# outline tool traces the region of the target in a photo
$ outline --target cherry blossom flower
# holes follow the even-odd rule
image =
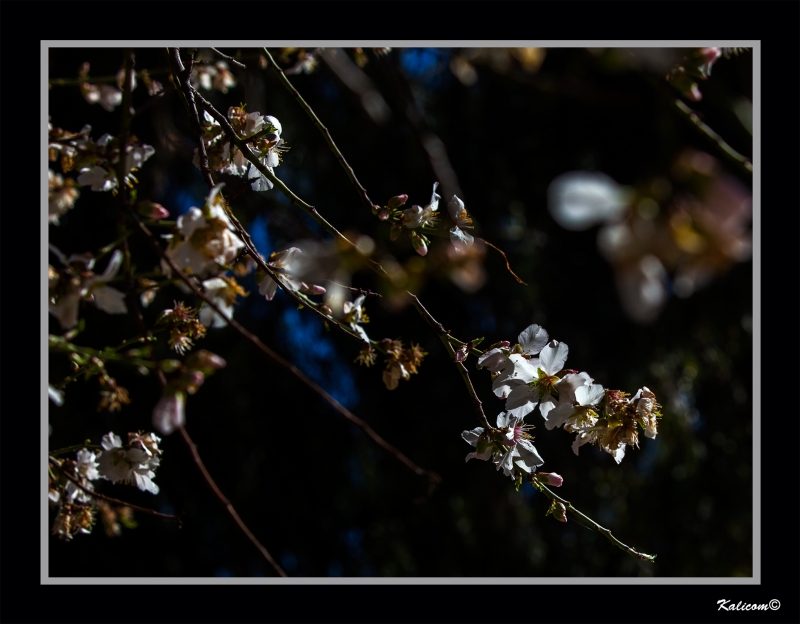
[[[301,253],[300,249],[296,247],[291,247],[285,250],[271,254],[268,264],[272,267],[280,270],[276,274],[282,286],[292,291],[296,291],[301,288],[302,282],[293,275],[295,269],[295,265],[299,260],[297,254]],[[259,291],[269,302],[273,299],[276,293],[278,285],[276,281],[269,275],[265,275],[259,286]]]
[[[463,201],[454,194],[448,205],[448,210],[451,217],[455,224],[450,230],[450,236],[451,242],[457,251],[462,252],[474,243],[474,237],[461,229],[463,228],[472,228],[472,220],[465,209]]]
[[[64,279],[59,278],[55,285],[55,294],[50,295],[49,312],[55,316],[64,329],[72,328],[77,324],[80,299],[92,300],[100,310],[112,314],[122,314],[127,312],[124,293],[104,284],[115,277],[121,266],[122,254],[119,250],[115,250],[103,274],[96,275],[91,271],[96,261],[89,255],[73,255],[67,258],[51,244],[50,249],[68,269]]]
[[[545,425],[548,430],[565,425],[566,430],[575,431],[587,425],[593,425],[596,421],[598,416],[591,408],[599,403],[604,396],[605,390],[601,384],[592,384],[592,380],[586,372],[566,375],[558,385],[559,400],[555,408],[545,416]]]
[[[98,469],[99,464],[96,461],[96,454],[84,448],[77,452],[77,459],[75,467],[75,475],[86,489],[93,489],[90,481],[101,478]],[[65,487],[65,493],[67,501],[76,501],[82,503],[88,503],[92,500],[90,495],[79,487],[71,480],[67,480]]]
[[[231,264],[245,245],[234,232],[233,227],[223,207],[223,201],[220,192],[224,182],[215,186],[210,192],[206,202],[202,209],[193,207],[185,214],[178,218],[177,225],[183,239],[166,252],[182,270],[204,278],[218,272],[221,265]],[[172,274],[168,264],[162,260],[162,268],[166,274]],[[185,291],[186,285],[179,284]]]
[[[416,205],[403,211],[402,223],[406,228],[413,229],[419,227],[431,227],[435,225],[438,218],[438,204],[441,197],[436,192],[439,183],[434,181],[432,195],[429,204],[422,208]]]
[[[488,434],[484,433],[484,429],[480,427],[462,432],[462,438],[470,444],[476,447],[476,451],[467,455],[465,461],[472,459],[491,460],[496,464],[496,470],[502,468],[505,475],[516,478],[520,471],[529,474],[544,463],[538,452],[532,444],[528,432],[529,426],[525,425],[523,419],[504,412],[497,417],[497,429]]]
[[[102,437],[101,444],[103,450],[98,457],[98,469],[100,477],[113,482],[120,482],[135,485],[141,490],[157,494],[159,490],[158,486],[152,480],[155,476],[155,469],[161,464],[158,456],[160,452],[157,447],[157,443],[161,440],[156,436],[149,434],[147,440],[150,444],[145,444],[143,439],[134,437],[136,444],[128,444],[124,448],[120,437],[111,432]]]
[[[499,389],[507,390],[506,410],[514,416],[522,417],[533,411],[538,404],[542,416],[546,418],[549,411],[556,407],[553,394],[557,385],[561,380],[555,374],[562,370],[568,354],[568,347],[565,343],[553,340],[543,348],[538,358],[527,359],[522,355],[510,355],[505,369],[493,384],[496,395]]]
[[[217,277],[203,281],[202,285],[205,292],[222,311],[224,316],[220,315],[208,305],[204,305],[200,311],[198,317],[201,323],[207,327],[225,327],[228,323],[228,319],[232,317],[236,296],[246,294],[233,277]]]
[[[369,322],[368,316],[363,312],[362,305],[365,299],[365,295],[361,295],[353,302],[344,302],[343,307],[345,322],[349,323],[350,328],[360,336],[365,342],[369,342],[369,338],[360,323],[365,323]]]

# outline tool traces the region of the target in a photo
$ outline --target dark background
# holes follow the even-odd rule
[[[597,252],[597,227],[574,233],[557,226],[547,209],[547,186],[558,174],[578,169],[603,171],[622,184],[636,186],[668,174],[673,160],[688,146],[718,156],[713,145],[669,106],[669,96],[653,85],[663,77],[625,63],[625,53],[594,54],[584,49],[549,49],[539,70],[529,73],[513,60],[505,71],[476,61],[477,83],[466,87],[450,72],[451,50],[397,49],[364,67],[392,111],[386,124],[376,124],[327,66],[290,78],[326,126],[375,203],[406,192],[410,203],[427,204],[435,174],[406,111],[411,92],[430,130],[442,139],[479,235],[506,251],[512,269],[530,285],[518,285],[491,248],[484,259],[489,281],[475,294],[466,294],[445,277],[434,239],[417,293],[432,315],[459,339],[512,340],[533,321],[570,346],[568,366],[589,372],[599,384],[632,392],[647,384],[664,406],[658,437],[628,452],[621,465],[593,446],[574,456],[567,432],[544,430],[538,412],[529,416],[546,469],[565,476],[560,494],[637,550],[658,555],[656,564],[641,563],[571,520],[565,525],[544,516],[549,501],[526,485],[516,493],[510,480],[483,463],[463,461],[470,449],[459,434],[478,425],[460,379],[437,338],[412,308],[389,309],[390,293],[367,271],[356,272],[352,283],[387,295],[366,301],[369,336],[419,342],[429,353],[418,374],[389,393],[380,380],[380,366],[364,369],[352,363],[358,347],[280,294],[271,303],[252,296],[237,308],[236,318],[319,383],[416,463],[441,475],[442,484],[429,494],[428,485],[370,442],[365,435],[228,328],[213,330],[197,346],[221,354],[229,364],[187,401],[187,426],[210,471],[244,520],[290,576],[487,577],[747,577],[753,574],[752,262],[737,263],[689,298],[670,297],[654,323],[639,325],[625,316],[614,282],[614,268]],[[137,513],[139,527],[109,540],[100,528],[67,544],[51,537],[49,576],[193,577],[274,575],[204,485],[178,435],[163,439],[164,456],[156,478],[159,496],[99,481],[98,490],[165,513],[184,513],[184,528]],[[368,212],[314,125],[268,70],[259,69],[254,50],[241,51],[249,70],[233,69],[239,84],[227,94],[205,94],[222,111],[237,104],[279,118],[291,149],[275,174],[339,229],[371,235],[380,249],[420,266],[406,238],[390,243],[387,228]],[[191,162],[193,144],[181,102],[173,90],[134,121],[133,132],[157,151],[141,170],[139,195],[161,202],[175,216],[202,201],[208,190]],[[117,368],[111,372],[130,392],[134,402],[117,414],[96,413],[97,381],[69,385],[64,406],[50,408],[51,448],[150,427],[150,414],[159,392],[156,381]],[[752,138],[732,111],[737,98],[752,98],[752,54],[718,60],[694,109],[739,152],[752,157]],[[246,191],[232,202],[236,213],[251,230],[262,254],[282,249],[299,238],[328,236],[275,190],[262,194]],[[67,254],[95,250],[113,240],[116,202],[85,187],[75,208],[50,229],[50,240]],[[119,131],[120,115],[86,103],[76,87],[52,87],[49,112],[54,126],[76,131],[90,122],[93,138]],[[91,75],[115,74],[123,61],[122,49],[58,49],[50,51],[50,77],[74,77],[83,61],[91,62]],[[96,347],[134,334],[134,323],[84,307],[87,329],[76,342]],[[485,372],[475,371],[473,357],[467,367],[491,422],[502,409]],[[136,68],[164,69],[167,63],[160,50],[136,49]],[[157,262],[143,241],[131,241],[139,267],[149,271]],[[147,312],[149,320],[183,293],[162,291]],[[50,357],[50,382],[60,381],[68,370],[62,356]],[[722,169],[750,187],[751,178],[721,159]],[[141,85],[134,93],[134,105],[143,105],[148,96]]]

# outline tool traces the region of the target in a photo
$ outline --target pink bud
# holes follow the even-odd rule
[[[408,194],[401,194],[390,199],[387,206],[389,209],[393,210],[405,204],[408,199]]]
[[[566,508],[560,501],[557,505],[557,509],[553,514],[556,519],[561,522],[566,523],[567,521],[566,512]]]
[[[467,355],[463,349],[459,349],[459,350],[455,352],[455,361],[458,362],[462,362],[466,359],[466,355]]]
[[[544,481],[549,485],[556,487],[560,487],[563,482],[563,477],[555,473],[550,473],[540,472],[536,475],[540,481]]]
[[[510,347],[510,342],[505,340],[492,344],[489,348],[490,350],[496,348],[506,348]]]
[[[424,240],[420,237],[414,232],[412,232],[411,237],[412,244],[415,250],[419,255],[424,257],[427,253],[427,246]]]
[[[378,218],[383,221],[387,220],[389,217],[389,211],[385,210],[381,210],[378,214]]]
[[[324,287],[317,285],[312,285],[309,289],[309,294],[314,295],[320,295],[326,293],[326,289]]]
[[[169,211],[159,204],[149,201],[144,201],[139,203],[138,208],[139,213],[144,216],[156,220],[158,220],[166,218],[170,216]]]

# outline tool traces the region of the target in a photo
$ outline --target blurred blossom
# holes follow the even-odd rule
[[[623,307],[630,318],[641,323],[649,323],[655,319],[666,300],[667,293],[666,288],[667,273],[662,263],[655,255],[645,255],[636,264],[618,267],[616,276],[617,286]]]
[[[707,153],[687,149],[678,156],[671,170],[673,182],[660,177],[639,188],[648,188],[651,196],[622,187],[603,173],[572,172],[561,175],[552,182],[548,191],[549,208],[555,220],[565,229],[582,230],[598,223],[605,223],[598,232],[598,250],[615,268],[617,286],[624,309],[631,318],[642,323],[652,322],[666,301],[668,291],[666,285],[671,275],[675,294],[680,297],[687,297],[726,271],[732,264],[749,260],[752,252],[752,193],[745,185],[722,171],[719,162]]]
[[[561,175],[552,181],[548,189],[548,207],[551,214],[558,224],[568,230],[584,230],[597,224],[618,219],[625,213],[631,194],[606,174],[598,172],[572,171]]]
[[[536,73],[546,57],[546,52],[544,48],[527,47],[529,48],[468,48],[460,50],[450,58],[450,69],[460,82],[466,86],[472,86],[478,81],[478,75],[474,65],[488,65],[492,71],[501,74],[506,74],[521,70],[527,73]]]

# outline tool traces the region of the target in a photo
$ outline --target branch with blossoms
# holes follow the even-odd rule
[[[179,432],[202,478],[242,532],[281,577],[287,574],[251,531],[210,474],[186,428],[186,398],[198,392],[207,378],[227,365],[221,356],[196,346],[211,332],[229,327],[366,434],[371,442],[429,484],[428,496],[441,480],[437,473],[421,467],[375,431],[297,365],[277,352],[235,316],[237,302],[248,295],[243,277],[252,273],[260,297],[269,303],[281,289],[299,309],[308,310],[327,327],[359,344],[355,361],[368,367],[384,356],[381,381],[390,392],[419,372],[427,352],[406,337],[376,339],[366,308],[367,296],[382,297],[394,287],[433,331],[458,370],[480,426],[462,432],[462,438],[476,449],[466,457],[490,462],[519,488],[525,480],[552,501],[547,514],[565,522],[569,512],[625,551],[646,561],[655,559],[628,546],[547,488],[563,484],[555,472],[536,472],[545,462],[534,446],[526,416],[538,410],[548,430],[561,427],[574,434],[573,452],[586,444],[597,445],[620,462],[628,449],[639,446],[639,430],[654,439],[661,407],[646,386],[633,395],[598,384],[587,373],[565,368],[569,348],[534,323],[522,332],[514,345],[505,339],[484,350],[477,348],[483,339],[463,341],[451,335],[420,301],[417,286],[395,288],[389,264],[379,258],[374,240],[337,227],[274,173],[290,153],[278,118],[248,110],[244,102],[222,113],[200,92],[215,89],[224,93],[236,83],[228,64],[244,68],[240,60],[211,48],[220,61],[168,48],[171,92],[182,99],[195,147],[193,162],[209,189],[201,207],[193,206],[171,222],[167,209],[139,195],[137,173],[156,152],[132,133],[139,111],[132,106],[137,78],[154,83],[146,71],[135,71],[133,51],[127,51],[122,69],[109,86],[88,78],[88,65],[80,87],[87,101],[95,100],[108,110],[122,106],[120,133],[93,139],[90,125],[76,133],[49,126],[49,161],[60,163],[61,173],[49,171],[49,222],[56,228],[84,191],[115,195],[116,234],[95,253],[65,254],[50,244],[57,267],[48,266],[49,311],[64,333],[48,337],[50,352],[67,357],[73,373],[49,388],[52,403],[63,405],[67,385],[97,376],[102,387],[101,408],[116,412],[131,402],[127,392],[106,369],[107,365],[128,367],[140,375],[155,374],[162,395],[148,413],[155,433],[130,433],[127,444],[111,432],[97,445],[73,445],[50,453],[49,461],[62,475],[51,474],[50,500],[57,509],[53,532],[64,540],[91,531],[97,511],[111,519],[113,511],[98,504],[125,506],[120,500],[93,492],[97,478],[134,485],[156,495],[155,474],[161,460],[160,437]],[[407,236],[419,263],[431,262],[435,247],[464,263],[472,260],[489,246],[500,252],[511,271],[505,252],[470,233],[478,229],[459,194],[451,194],[440,211],[439,181],[433,181],[430,199],[412,203],[404,192],[375,205],[326,127],[265,47],[263,69],[270,68],[320,132],[383,236],[391,242]],[[325,241],[303,241],[269,252],[257,248],[238,203],[239,188],[225,198],[231,179],[240,181],[242,193],[265,193],[276,189],[331,236]],[[116,318],[132,315],[138,331],[104,349],[81,344],[86,322],[80,310],[88,304]],[[492,390],[506,405],[492,426],[466,365],[469,355],[477,358],[478,368],[489,370]],[[348,282],[351,274],[338,270],[339,260],[347,254],[359,268],[366,267],[381,279],[379,293]],[[133,241],[146,241],[156,256],[157,267],[136,268]],[[173,286],[180,293],[169,308],[148,311],[157,293]],[[297,57],[307,71],[319,51]],[[165,90],[148,88],[150,98],[160,98]],[[57,458],[77,450],[76,460]],[[103,271],[94,266],[108,255]]]

